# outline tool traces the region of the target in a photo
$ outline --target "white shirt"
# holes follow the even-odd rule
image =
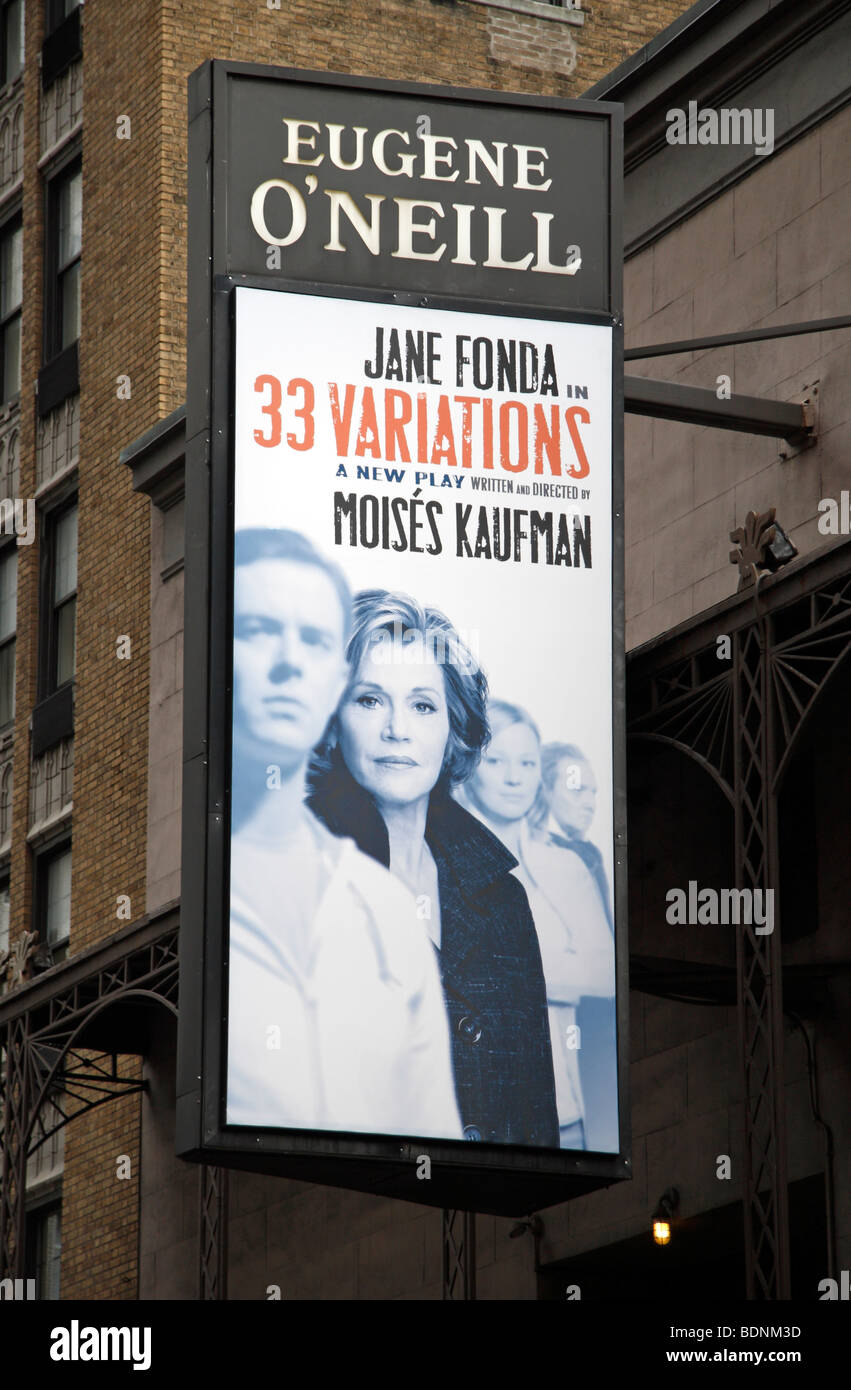
[[[463,1137],[455,1093],[447,1018],[436,957],[423,924],[417,919],[415,898],[388,870],[359,851],[351,840],[336,838],[310,816],[317,843],[313,860],[302,852],[302,872],[295,876],[284,869],[284,851],[233,841],[229,976],[227,1122],[246,1125],[338,1130],[458,1139]]]

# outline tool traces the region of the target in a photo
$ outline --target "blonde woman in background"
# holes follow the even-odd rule
[[[582,996],[614,997],[615,990],[614,944],[597,887],[580,857],[533,835],[527,818],[541,819],[541,740],[536,724],[522,708],[497,699],[487,704],[491,739],[474,773],[455,795],[495,833],[519,863],[514,872],[526,890],[539,940],[546,982],[561,1148],[586,1149],[585,1107],[580,1076],[576,1010]],[[613,1085],[609,1109],[616,1115],[617,1090]]]

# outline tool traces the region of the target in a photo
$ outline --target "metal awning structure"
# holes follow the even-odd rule
[[[630,653],[627,664],[628,745],[639,739],[666,745],[695,761],[712,778],[729,803],[734,826],[736,889],[777,889],[779,877],[777,804],[781,783],[804,732],[817,713],[822,692],[851,652],[851,538],[845,538],[791,564]],[[736,992],[744,1100],[744,1205],[747,1290],[750,1299],[775,1300],[791,1296],[783,1046],[784,1025],[783,926],[775,892],[774,931],[761,936],[752,925],[742,924],[737,932]],[[718,636],[730,638],[730,660],[718,661]]]
[[[814,437],[815,414],[811,405],[736,394],[720,399],[714,390],[639,377],[627,376],[624,380],[624,407],[626,412],[706,426],[785,439],[790,445],[799,446]]]
[[[816,418],[812,401],[784,402],[762,397],[734,394],[720,396],[711,389],[640,377],[626,376],[624,382],[624,407],[626,412],[717,428],[784,439],[795,448],[815,440]],[[831,332],[851,327],[851,315],[811,320],[777,326],[668,342],[625,349],[624,362],[688,353],[819,332]]]

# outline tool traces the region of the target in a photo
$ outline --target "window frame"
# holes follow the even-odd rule
[[[58,1215],[60,1240],[59,1245],[60,1269],[59,1289],[57,1295],[57,1300],[61,1300],[61,1259],[62,1237],[62,1183],[52,1182],[45,1190],[31,1197],[27,1194],[25,1217],[26,1221],[25,1245],[27,1277],[36,1279],[36,1298],[40,1301],[48,1301],[41,1286],[40,1241],[45,1222],[54,1213]]]
[[[66,827],[33,851],[33,869],[32,882],[33,888],[31,926],[43,951],[49,952],[51,964],[58,964],[68,958],[70,946],[70,913],[69,918],[69,935],[53,945],[49,940],[47,933],[47,915],[48,907],[47,878],[50,864],[66,853],[71,854],[71,870],[73,883],[73,859],[72,836],[70,829]]]
[[[82,0],[78,2],[68,15],[64,15],[64,0],[45,0],[45,36],[41,51],[41,90],[46,91],[75,61],[82,57]]]
[[[0,90],[11,85],[19,80],[23,73],[25,60],[22,42],[21,46],[21,67],[14,77],[6,76],[8,53],[6,38],[6,13],[17,0],[0,0]],[[25,31],[25,5],[24,0],[20,0],[21,14],[21,40],[23,40]]]
[[[70,600],[71,594],[56,605],[54,598],[56,563],[56,542],[58,523],[73,509],[77,509],[79,522],[79,508],[76,480],[69,490],[41,513],[40,554],[38,679],[37,684],[39,705],[57,693],[74,687],[76,676],[76,614],[75,619],[75,652],[74,675],[60,683],[57,679],[58,640],[56,612]],[[77,590],[76,585],[72,596],[76,604]],[[79,540],[76,552],[79,559]]]
[[[82,258],[82,235],[80,252],[60,270],[59,260],[60,208],[61,188],[79,174],[82,179],[82,150],[77,142],[67,155],[45,178],[44,191],[44,245],[43,270],[44,282],[43,365],[47,368],[72,352],[76,360],[79,337],[63,347],[62,298],[60,280],[74,265],[80,266]],[[78,380],[73,389],[79,389]]]
[[[0,544],[0,566],[9,558],[14,558],[16,570],[16,603],[15,624],[13,632],[4,639],[0,633],[0,654],[11,645],[14,649],[12,664],[12,688],[11,711],[9,718],[5,721],[0,718],[0,734],[13,730],[14,726],[16,705],[15,696],[16,663],[17,621],[17,546],[15,537],[6,537]],[[2,869],[0,869],[0,879],[2,879]]]
[[[9,892],[9,911],[8,936],[4,946],[2,938],[0,938],[0,960],[11,947],[11,894],[10,890],[11,878],[9,859],[7,854],[5,863],[0,868],[0,897],[5,892]],[[0,998],[7,992],[7,971],[5,965],[0,971]]]
[[[3,394],[3,380],[5,376],[6,328],[16,319],[22,325],[23,283],[19,306],[3,318],[0,313],[0,399],[0,408],[7,408],[20,400],[21,390],[21,351],[22,335],[19,339],[19,362],[17,391],[6,398]],[[23,222],[22,209],[19,202],[0,223],[0,243],[17,232],[21,233],[21,249],[23,258]]]
[[[49,35],[53,33],[59,28],[80,9],[82,0],[77,0],[67,15],[65,12],[66,0],[45,0],[45,34]]]

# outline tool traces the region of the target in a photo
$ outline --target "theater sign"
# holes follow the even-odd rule
[[[519,1215],[629,1176],[626,1028],[622,389],[619,107],[401,84],[216,61],[191,77],[184,802],[177,1153],[191,1159],[372,1191],[435,1205]]]

